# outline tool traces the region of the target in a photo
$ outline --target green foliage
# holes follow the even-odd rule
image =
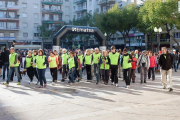
[[[50,38],[52,38],[53,33],[52,35],[53,31],[51,30],[49,30],[49,24],[48,23],[44,23],[42,26],[38,26],[37,29],[39,32],[39,37],[43,38],[42,39],[42,40]]]

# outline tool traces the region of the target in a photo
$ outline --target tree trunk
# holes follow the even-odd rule
[[[123,34],[124,42],[124,48],[126,48],[126,38]]]
[[[171,31],[167,31],[170,36],[174,42],[176,42],[178,49],[179,53],[180,51],[180,47],[179,43],[170,32]]]

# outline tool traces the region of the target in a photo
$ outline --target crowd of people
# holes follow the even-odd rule
[[[21,73],[26,71],[30,80],[29,84],[32,84],[35,77],[38,79],[36,85],[40,84],[39,88],[47,87],[46,74],[46,68],[49,67],[52,78],[52,86],[58,82],[58,73],[62,74],[61,82],[65,82],[68,78],[68,83],[72,84],[76,82],[81,82],[82,78],[83,71],[85,71],[87,76],[87,82],[92,82],[93,77],[97,78],[96,79],[96,85],[102,80],[105,85],[108,85],[109,81],[111,81],[111,85],[118,87],[118,78],[122,78],[125,82],[127,88],[129,88],[131,82],[134,83],[136,82],[136,73],[140,73],[140,84],[147,83],[147,79],[155,80],[155,72],[160,72],[161,76],[162,84],[164,89],[168,88],[170,92],[173,91],[171,78],[173,68],[176,73],[179,66],[180,58],[180,54],[176,54],[176,50],[171,51],[171,50],[168,51],[166,47],[162,47],[162,50],[158,53],[154,53],[151,51],[145,51],[145,50],[141,52],[137,50],[133,51],[129,51],[127,48],[117,50],[115,46],[111,46],[111,50],[99,50],[98,48],[92,49],[88,49],[84,51],[77,49],[74,51],[69,51],[65,49],[61,49],[60,51],[53,50],[55,51],[45,51],[41,49],[37,50],[21,51],[17,51],[11,46],[10,51],[5,47],[3,52],[0,51],[0,74],[5,81],[5,72],[7,69],[7,79],[4,85],[8,86],[9,82],[13,82],[14,72],[17,77],[18,81],[17,85],[21,84],[22,77]],[[1,69],[3,65],[3,75],[1,75]],[[21,72],[21,67],[23,69]]]

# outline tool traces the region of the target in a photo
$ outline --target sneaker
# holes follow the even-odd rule
[[[53,81],[56,83],[57,83],[57,80]]]
[[[19,83],[18,81],[17,85],[21,85],[20,81]]]
[[[39,86],[39,88],[43,88],[43,86]]]
[[[114,82],[112,82],[111,85],[114,85]]]
[[[69,80],[68,83],[71,83]]]
[[[92,80],[87,80],[87,82],[92,82]]]
[[[48,87],[47,86],[47,84],[44,84],[44,88]]]
[[[55,85],[55,82],[52,82],[52,85]]]
[[[78,79],[77,82],[80,82],[80,79]]]
[[[29,84],[32,84],[34,82],[30,81]]]
[[[169,92],[172,92],[174,90],[171,88],[170,87]]]
[[[147,83],[145,80],[144,83]]]
[[[63,80],[62,78],[61,82],[65,82],[64,78]]]
[[[135,83],[135,81],[131,81],[134,83]]]
[[[10,84],[6,83],[4,83],[2,84],[8,86]]]
[[[131,87],[128,85],[125,87],[128,89]]]
[[[100,82],[96,82],[96,85],[100,84],[98,83]]]
[[[165,85],[163,88],[164,89],[166,89]]]
[[[152,79],[153,82],[155,79]]]
[[[117,83],[114,85],[117,87],[119,87]]]
[[[38,85],[39,85],[39,81],[35,84]]]
[[[13,82],[13,80],[8,81],[11,82]]]
[[[143,84],[143,81],[139,82],[142,84]]]

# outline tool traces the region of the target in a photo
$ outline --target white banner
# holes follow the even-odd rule
[[[60,50],[60,46],[53,46],[53,51],[56,50],[59,55]]]
[[[107,49],[106,46],[100,46],[99,49],[102,50],[106,50]]]

